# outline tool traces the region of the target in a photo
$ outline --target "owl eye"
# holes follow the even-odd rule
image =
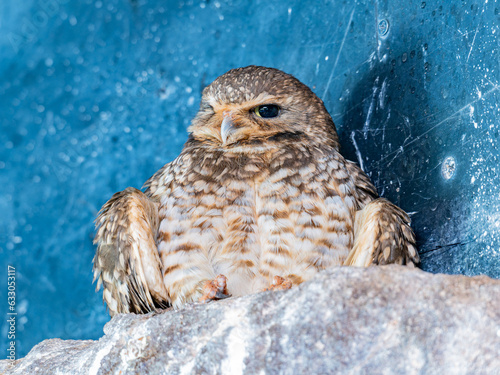
[[[254,109],[254,113],[258,116],[264,118],[273,118],[279,116],[280,112],[280,107],[276,105],[270,104],[266,104],[268,105],[262,105],[258,106]]]
[[[207,111],[214,112],[214,111],[213,107],[209,104],[205,102],[202,102],[200,106],[200,111]]]

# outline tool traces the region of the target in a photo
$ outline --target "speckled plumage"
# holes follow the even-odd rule
[[[276,69],[250,66],[232,70],[217,79],[204,90],[200,109],[189,129],[190,136],[178,158],[167,164],[145,183],[145,192],[130,188],[115,194],[103,207],[96,221],[97,231],[95,242],[98,246],[94,262],[94,275],[104,286],[104,298],[112,315],[121,312],[143,312],[170,305],[177,307],[200,298],[204,284],[222,274],[227,277],[227,292],[235,297],[270,287],[275,276],[281,276],[296,285],[313,277],[319,270],[336,265],[413,264],[419,260],[407,214],[386,200],[378,197],[374,186],[358,166],[342,157],[334,124],[320,99],[307,87],[291,76]],[[279,117],[260,118],[253,109],[266,103],[280,106]]]

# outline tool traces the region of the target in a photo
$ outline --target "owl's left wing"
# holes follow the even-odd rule
[[[354,245],[343,265],[359,266],[382,265],[390,264],[411,265],[418,264],[420,260],[416,247],[415,236],[410,226],[410,220],[408,215],[400,208],[383,198],[379,198],[372,201],[356,213],[354,231]]]
[[[351,161],[345,160],[345,166],[349,175],[352,179],[355,187],[354,194],[358,209],[362,209],[369,203],[375,199],[379,197],[375,187],[370,179],[359,166],[355,163]]]
[[[402,209],[383,198],[379,198],[375,187],[367,175],[354,162],[346,161],[345,165],[354,185],[354,190],[353,194],[357,207],[354,219],[354,245],[343,265],[363,266],[365,267],[374,264],[400,264],[411,265],[418,264],[420,260],[416,247],[415,235],[410,225],[410,218]]]

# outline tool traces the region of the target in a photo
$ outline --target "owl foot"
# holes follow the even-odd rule
[[[199,300],[201,302],[208,302],[213,300],[217,300],[224,299],[230,297],[227,290],[227,279],[224,275],[220,274],[214,280],[206,281],[203,286],[202,291],[202,295]]]
[[[284,277],[278,276],[274,276],[273,281],[269,288],[264,289],[264,291],[268,291],[271,290],[275,291],[280,290],[284,290],[291,289],[292,285],[292,284],[291,280],[283,278]]]

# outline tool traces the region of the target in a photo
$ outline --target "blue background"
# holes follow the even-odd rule
[[[424,271],[500,277],[499,82],[500,18],[498,1],[276,1],[178,1],[108,0],[104,1],[28,0],[21,2],[0,1],[0,273],[1,353],[7,353],[7,265],[15,265],[17,286],[17,356],[24,356],[38,341],[54,337],[80,339],[99,338],[108,315],[92,284],[93,222],[98,210],[113,193],[129,186],[140,187],[157,169],[177,156],[187,138],[186,129],[197,110],[202,88],[228,69],[253,64],[276,67],[296,76],[322,97],[337,126],[346,157],[360,162],[381,193],[410,213],[418,239]]]

